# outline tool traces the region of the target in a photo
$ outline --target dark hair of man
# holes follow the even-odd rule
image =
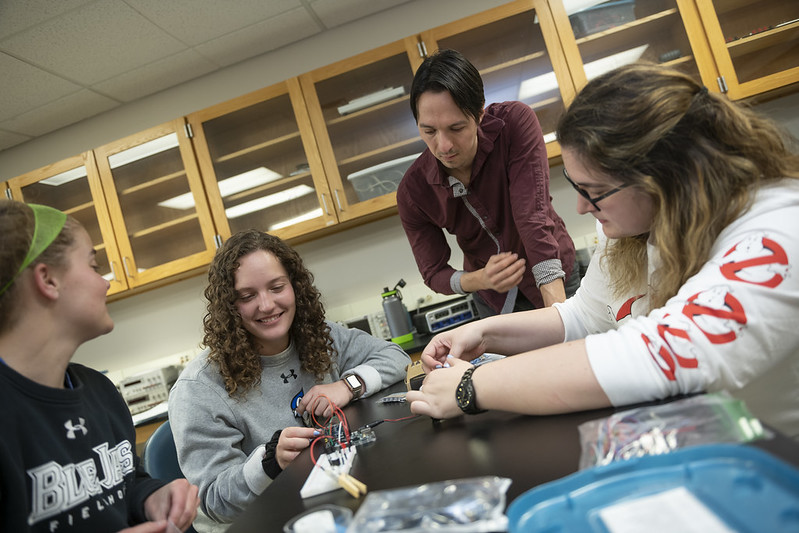
[[[483,82],[477,69],[460,53],[454,50],[443,49],[426,58],[415,74],[411,87],[410,98],[410,104],[414,119],[418,122],[418,99],[424,92],[448,92],[459,109],[465,114],[479,121],[485,102]]]

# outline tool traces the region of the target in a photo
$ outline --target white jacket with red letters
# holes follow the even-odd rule
[[[556,304],[565,325],[567,341],[584,337],[591,366],[603,389],[613,404],[618,406],[659,399],[678,394],[726,390],[745,401],[750,410],[764,422],[794,438],[799,438],[799,243],[799,179],[786,179],[759,189],[752,205],[742,216],[723,230],[714,243],[709,260],[696,275],[692,276],[664,306],[647,313],[648,299],[646,288],[620,298],[613,298],[601,258],[607,241],[598,223],[599,242],[578,293],[562,304]],[[657,250],[648,246],[650,280],[658,263]]]

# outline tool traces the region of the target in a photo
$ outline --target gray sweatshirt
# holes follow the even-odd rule
[[[291,426],[304,426],[302,420],[294,416],[294,407],[304,393],[317,384],[314,376],[301,370],[298,355],[292,343],[287,350],[278,355],[261,357],[262,382],[243,397],[231,398],[225,390],[223,380],[216,365],[208,361],[209,350],[205,350],[188,364],[171,390],[169,397],[169,417],[177,449],[181,470],[190,482],[199,486],[202,511],[216,522],[231,522],[272,482],[261,466],[265,443],[270,441],[275,431]],[[334,345],[339,355],[330,374],[321,383],[331,383],[350,373],[356,373],[366,386],[364,396],[369,396],[402,379],[410,358],[400,347],[356,329],[350,329],[329,321]]]

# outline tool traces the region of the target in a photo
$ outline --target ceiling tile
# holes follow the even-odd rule
[[[115,99],[125,102],[129,102],[190,80],[218,69],[216,65],[193,50],[188,50],[138,68],[92,86],[92,88]]]
[[[33,136],[42,135],[80,121],[118,106],[119,103],[97,93],[84,89],[1,123],[0,128],[10,131]]]
[[[49,102],[78,90],[79,86],[5,54],[0,53],[0,108],[0,121],[8,119],[30,110],[39,105]]]
[[[29,29],[0,42],[0,49],[85,86],[110,78],[180,51],[187,47],[119,0],[101,0],[69,12],[60,17]]]
[[[0,5],[0,39],[7,37],[58,16],[93,0],[28,0],[22,1],[16,0],[1,0]]]
[[[299,0],[238,0],[234,2],[214,0],[125,0],[128,4],[169,33],[188,45],[194,45],[220,37],[303,5]]]
[[[275,49],[318,33],[322,30],[304,8],[298,8],[203,44],[196,46],[196,50],[213,61],[223,66],[230,65]]]
[[[31,139],[29,137],[15,133],[4,131],[0,128],[0,151],[23,143]]]
[[[407,2],[410,0],[315,0],[310,3],[310,6],[324,24],[326,28],[332,28],[343,24],[387,9]]]

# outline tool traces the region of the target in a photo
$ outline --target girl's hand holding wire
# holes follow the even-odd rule
[[[423,350],[421,357],[422,365],[426,373],[430,373],[433,369],[444,367],[449,361],[449,356],[469,361],[481,355],[487,351],[482,332],[478,327],[480,320],[436,335]]]
[[[411,412],[418,415],[424,415],[439,419],[452,418],[463,414],[456,402],[456,389],[465,371],[473,365],[456,358],[451,358],[447,360],[450,367],[437,369],[427,375],[419,391],[408,391],[406,395],[406,401],[410,403]]]
[[[347,385],[342,381],[337,381],[332,383],[320,385],[316,385],[309,390],[298,404],[297,411],[301,414],[306,411],[313,415],[320,417],[330,417],[333,413],[333,408],[331,404],[340,407],[344,407],[352,401],[352,393]]]
[[[319,436],[319,430],[313,428],[299,427],[287,427],[282,430],[278,442],[276,450],[275,457],[281,469],[285,469],[305,448],[308,448],[314,438]]]

